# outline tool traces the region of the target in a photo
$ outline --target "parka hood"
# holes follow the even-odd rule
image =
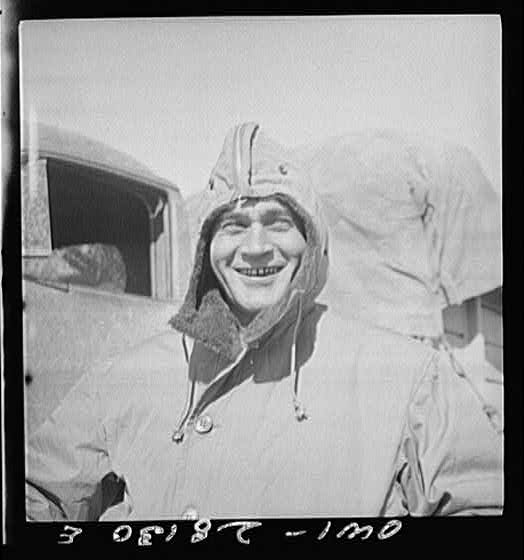
[[[207,187],[196,200],[192,227],[197,237],[193,270],[184,302],[178,312],[170,321],[171,326],[232,361],[249,345],[255,345],[279,323],[294,320],[292,311],[298,298],[302,307],[311,304],[325,283],[327,270],[327,232],[318,202],[309,177],[294,157],[292,152],[270,139],[256,123],[244,123],[233,128],[227,135],[220,155],[210,177]],[[273,306],[260,312],[248,326],[242,327],[228,306],[221,293],[218,282],[211,268],[209,250],[214,224],[219,216],[238,201],[250,198],[262,198],[273,197],[290,207],[303,223],[307,245],[297,272],[286,295]]]

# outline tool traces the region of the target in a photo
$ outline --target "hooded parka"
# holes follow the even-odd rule
[[[494,428],[472,388],[434,349],[402,336],[372,327],[346,315],[337,291],[330,288],[330,266],[338,257],[330,252],[329,236],[319,204],[306,173],[289,152],[268,138],[255,123],[245,123],[230,130],[208,185],[200,198],[194,266],[186,297],[169,330],[84,376],[46,423],[29,440],[27,458],[27,517],[34,520],[129,520],[195,518],[330,517],[500,513],[503,499],[502,435]],[[209,263],[209,247],[216,218],[241,199],[275,197],[292,209],[303,227],[307,244],[298,269],[285,296],[273,306],[260,312],[247,326],[242,326],[228,307]],[[119,480],[124,493],[115,500],[107,497],[111,480]]]

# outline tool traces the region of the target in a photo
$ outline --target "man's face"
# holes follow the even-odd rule
[[[274,304],[284,295],[300,263],[301,257],[306,247],[306,241],[298,228],[294,217],[288,208],[276,200],[252,199],[224,213],[219,219],[211,242],[210,253],[211,266],[223,289],[231,307],[243,324],[247,323],[261,310]]]

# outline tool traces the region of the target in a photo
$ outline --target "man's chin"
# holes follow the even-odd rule
[[[236,315],[246,317],[251,316],[252,318],[261,312],[266,310],[275,305],[285,296],[288,291],[290,283],[289,275],[284,272],[284,275],[274,278],[271,283],[259,282],[239,277],[240,275],[235,274],[229,277],[229,288],[227,291],[230,304]]]
[[[262,302],[244,302],[244,305],[240,304],[236,306],[239,310],[240,308],[244,314],[248,314],[255,315],[259,313],[268,309],[277,303],[278,299]]]

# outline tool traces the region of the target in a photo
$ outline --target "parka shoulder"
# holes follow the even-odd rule
[[[326,358],[336,356],[339,363],[344,361],[348,370],[358,361],[360,370],[365,371],[365,375],[371,379],[378,380],[394,376],[409,383],[416,382],[416,379],[422,377],[430,362],[437,358],[437,352],[432,348],[410,337],[371,325],[359,319],[348,317],[344,317],[328,311],[324,315],[317,328],[317,338],[320,351]]]
[[[181,336],[173,330],[168,330],[143,341],[126,351],[112,357],[94,372],[94,382],[103,399],[109,400],[143,401],[149,396],[153,401],[161,395],[177,393],[183,393],[187,374],[187,365],[181,340]]]

